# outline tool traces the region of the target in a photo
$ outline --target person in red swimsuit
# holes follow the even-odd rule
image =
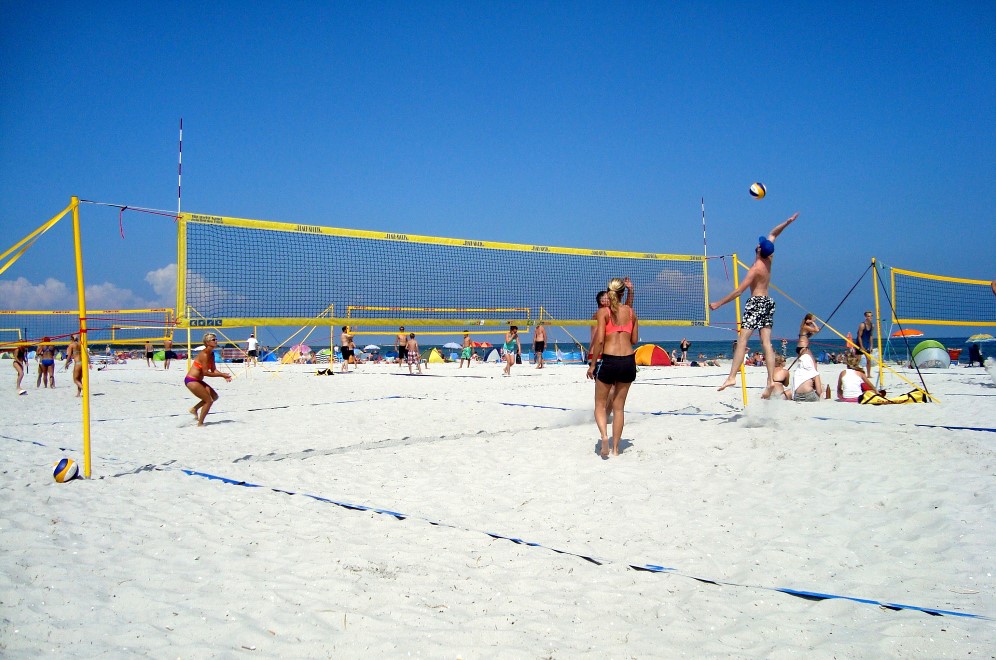
[[[627,281],[620,278],[613,278],[608,285],[609,306],[600,308],[596,314],[596,323],[587,378],[595,380],[594,415],[601,438],[601,457],[606,460],[609,455],[609,443],[607,430],[609,409],[612,413],[612,436],[613,454],[618,456],[621,437],[624,425],[624,408],[629,389],[636,376],[636,366],[633,346],[639,340],[638,319],[633,308],[621,302],[621,295],[627,288]]]
[[[231,380],[231,375],[217,370],[214,355],[218,342],[215,333],[206,333],[204,337],[204,348],[193,361],[184,380],[186,387],[201,400],[189,410],[197,420],[197,426],[203,426],[206,417],[212,405],[219,397],[216,391],[204,381],[204,377],[219,377],[224,378],[226,382]]]

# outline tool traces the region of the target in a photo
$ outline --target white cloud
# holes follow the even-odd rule
[[[43,284],[33,284],[24,277],[20,277],[15,280],[0,280],[0,308],[10,310],[42,310],[75,309],[76,305],[75,287],[71,291],[66,284],[53,278],[47,278]]]
[[[34,284],[24,277],[20,277],[15,280],[0,280],[0,309],[15,310],[74,310],[78,307],[75,283],[71,286],[53,278],[46,279],[44,283]],[[86,304],[88,309],[137,309],[161,307],[159,303],[145,299],[126,288],[121,288],[110,282],[86,286]]]
[[[159,306],[171,308],[175,306],[177,287],[177,264],[173,263],[166,266],[160,269],[152,271],[146,274],[145,281],[149,283],[159,298]]]
[[[88,309],[141,309],[159,306],[154,302],[146,300],[135,294],[129,289],[123,289],[112,283],[107,282],[86,287],[86,304]]]

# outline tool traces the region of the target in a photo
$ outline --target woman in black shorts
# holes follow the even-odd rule
[[[622,279],[613,277],[608,286],[609,306],[600,308],[596,315],[595,332],[591,347],[590,365],[586,377],[595,380],[595,399],[594,412],[601,439],[601,457],[606,460],[609,455],[609,444],[607,430],[608,412],[611,408],[613,418],[612,423],[613,455],[619,455],[619,444],[624,424],[624,408],[629,389],[636,376],[636,366],[633,346],[638,340],[638,318],[631,306],[621,303],[621,296],[628,284]]]

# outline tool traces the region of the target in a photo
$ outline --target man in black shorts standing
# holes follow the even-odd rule
[[[718,390],[722,390],[736,383],[736,374],[742,367],[747,348],[747,342],[755,330],[759,331],[768,374],[767,384],[761,398],[767,398],[774,384],[775,355],[771,343],[771,333],[775,308],[775,302],[768,296],[775,239],[800,215],[796,213],[784,222],[775,227],[767,237],[760,236],[755,251],[755,260],[744,279],[736,289],[717,302],[710,303],[710,309],[715,310],[738,297],[750,286],[751,297],[744,306],[743,322],[736,342],[730,374]]]
[[[544,365],[543,351],[545,350],[546,342],[546,329],[543,322],[539,321],[535,329],[533,338],[534,360],[537,369],[542,369]]]
[[[340,351],[342,359],[342,364],[341,373],[348,373],[348,368],[350,361],[353,356],[353,336],[350,334],[348,326],[342,326],[342,330],[340,338]]]
[[[406,335],[404,325],[399,328],[399,333],[396,338],[396,346],[398,353],[398,357],[399,365],[405,365],[408,352],[407,345],[408,338]]]

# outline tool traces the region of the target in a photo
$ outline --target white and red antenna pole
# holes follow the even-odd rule
[[[182,118],[181,116],[179,127],[179,140],[178,163],[178,194],[177,215],[178,219],[181,212],[182,168]]]

